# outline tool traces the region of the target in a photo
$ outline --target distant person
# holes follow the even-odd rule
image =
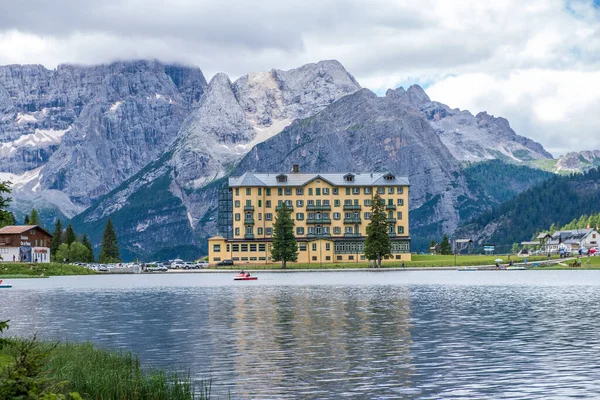
[[[13,262],[17,261],[16,260],[16,258],[14,254],[13,256]]]

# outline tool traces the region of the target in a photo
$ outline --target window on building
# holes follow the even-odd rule
[[[253,227],[251,226],[246,226],[245,229],[245,233],[249,235],[253,234]]]
[[[235,213],[234,215],[235,221],[240,221],[241,217],[241,214],[239,213]]]
[[[353,188],[352,191],[353,195],[357,195],[360,194],[360,188]]]
[[[266,246],[263,242],[263,244],[259,244],[258,247],[258,251],[263,252],[267,251],[266,250]]]
[[[324,227],[323,228],[323,233],[325,234],[329,234],[330,232],[330,227],[326,227],[328,226]]]
[[[391,219],[395,217],[393,217],[393,213],[392,211],[388,211],[387,216],[387,218]]]
[[[370,199],[365,199],[364,201],[364,205],[366,206],[370,206],[368,207],[372,206],[372,200]]]
[[[246,188],[246,195],[251,195],[251,188]]]
[[[271,208],[271,202],[270,200],[266,200],[265,205],[266,208]]]
[[[331,259],[331,257],[329,256],[327,256],[325,257],[326,261],[330,261]]]
[[[304,206],[304,201],[302,200],[297,200],[296,203],[296,207],[300,208]]]
[[[347,206],[352,205],[352,201],[351,199],[347,199],[345,200],[344,201],[344,205]]]
[[[260,227],[258,228],[257,229],[257,234],[259,235],[263,235],[263,229],[264,228]]]
[[[292,189],[290,188],[285,188],[284,192],[286,196],[291,196],[292,194]]]
[[[326,251],[330,251],[331,250],[331,246],[329,242],[327,242],[325,247]]]
[[[284,202],[288,208],[292,208],[293,207],[293,203],[292,200],[285,200],[285,202]]]
[[[311,196],[313,195],[313,188],[308,188],[308,195]]]
[[[370,220],[372,215],[372,213],[370,212],[365,212],[364,215],[364,219],[366,220]]]
[[[310,234],[314,234],[314,227],[308,227],[308,233]]]
[[[334,195],[338,195],[339,193],[339,188],[333,188],[332,190],[332,194]]]
[[[240,202],[241,201],[237,200],[234,202],[234,206],[237,208],[241,207],[240,206]]]
[[[329,188],[323,188],[322,191],[323,191],[323,195],[328,195],[329,193]]]
[[[272,221],[272,213],[265,213],[265,220],[268,221]]]
[[[246,207],[250,207],[252,206],[251,201],[252,200],[246,200],[246,204],[245,205]]]
[[[239,244],[233,244],[232,247],[232,251],[235,252],[239,252],[240,248]]]
[[[307,248],[306,243],[299,243],[299,251],[306,251]]]
[[[338,259],[336,260],[340,261],[344,258],[343,257],[339,255],[335,257]]]
[[[235,195],[238,196],[239,196],[239,188],[236,188],[235,191]]]
[[[281,174],[276,177],[277,182],[287,182],[287,176],[285,174]]]
[[[333,229],[333,233],[336,234],[341,234],[341,227],[334,227]]]
[[[388,190],[388,194],[394,194],[394,187],[389,187]]]
[[[316,243],[312,243],[312,251],[316,251],[317,249],[317,245]]]
[[[351,188],[347,187],[346,188],[346,195],[350,195],[351,193]]]
[[[354,180],[354,175],[352,174],[347,174],[344,176],[344,180],[348,182],[353,182]]]
[[[353,255],[349,255],[348,258],[350,260],[354,260],[354,256]]]
[[[240,236],[240,228],[238,227],[236,227],[234,232],[235,236]]]
[[[266,188],[265,191],[266,196],[270,196],[271,194],[271,188]]]
[[[304,228],[302,227],[297,227],[296,230],[296,234],[299,235],[304,235]]]
[[[244,252],[248,252],[248,244],[242,244],[241,247],[241,251]]]
[[[267,236],[271,236],[272,234],[272,228],[265,228],[265,232]]]
[[[365,187],[364,190],[364,194],[367,195],[372,194],[372,189],[369,187]]]
[[[250,244],[250,251],[252,252],[256,252],[257,250],[257,244]]]
[[[262,200],[258,200],[258,207],[261,208],[262,206]]]
[[[323,200],[323,205],[326,206],[330,206],[330,200]]]
[[[262,188],[259,187],[258,190],[258,195],[262,195]]]
[[[335,207],[339,207],[341,203],[340,200],[336,199],[335,201],[334,199],[334,205]]]
[[[296,188],[296,195],[300,196],[304,194],[304,189],[302,188]]]
[[[345,233],[353,233],[352,227],[350,226],[346,226],[345,229]]]
[[[282,196],[283,194],[283,188],[278,188],[278,196]]]
[[[220,244],[213,244],[213,252],[220,252],[221,248]]]
[[[334,212],[333,215],[333,219],[336,220],[340,220],[341,218],[341,213],[337,212]]]
[[[315,203],[314,200],[308,200],[307,203],[308,206],[314,206]]]
[[[296,220],[300,221],[304,220],[304,213],[296,213]]]
[[[312,256],[312,261],[317,261],[317,256]]]
[[[359,199],[354,199],[353,203],[355,206],[359,206]]]
[[[318,195],[321,195],[321,188],[317,188],[315,189],[315,193],[318,197]]]
[[[403,206],[404,204],[404,199],[397,199],[397,205],[399,206]]]
[[[402,220],[402,212],[400,211],[398,212],[397,213],[397,218],[398,220]]]
[[[398,234],[404,234],[404,226],[398,226]]]
[[[394,225],[390,224],[392,225],[389,225],[389,234],[394,235],[392,234],[396,234],[395,233]]]
[[[403,187],[397,187],[397,193],[399,194],[403,194]]]
[[[385,194],[385,188],[383,187],[378,187],[377,189],[377,193],[380,194]]]
[[[352,217],[352,213],[350,212],[345,212],[344,214],[344,218],[347,219],[353,218]]]

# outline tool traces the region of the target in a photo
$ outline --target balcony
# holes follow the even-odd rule
[[[344,237],[349,237],[358,238],[362,236],[358,233],[344,233]]]
[[[344,218],[344,224],[361,224],[361,220],[360,218],[356,218],[352,217],[354,218]]]
[[[305,236],[308,238],[330,238],[331,236],[331,234],[327,233],[319,233],[321,234],[314,233],[310,233]]]
[[[307,205],[306,208],[309,211],[330,211],[331,209],[331,205]]]
[[[395,232],[389,232],[388,235],[391,239],[392,238],[397,236]]]
[[[255,235],[253,234],[245,234],[244,237],[244,239],[254,239],[255,237]]]
[[[391,224],[396,224],[396,220],[397,222],[396,218],[386,218],[386,223]]]
[[[361,206],[359,205],[346,205],[346,203],[343,207],[343,210],[346,211],[350,211],[355,210],[359,211],[361,210]]]
[[[290,205],[286,205],[288,210],[293,211],[294,209],[294,207]],[[276,206],[276,211],[279,211],[281,208],[281,206]]]
[[[314,218],[310,218],[306,220],[307,225],[308,224],[331,224],[331,219],[329,218],[318,218],[320,219]]]
[[[244,206],[244,211],[254,211],[254,206]]]
[[[244,221],[244,225],[254,225],[255,223],[254,219],[252,218],[245,218]]]
[[[396,205],[391,204],[393,205],[387,204],[389,205],[386,205],[385,209],[388,210],[396,210]]]

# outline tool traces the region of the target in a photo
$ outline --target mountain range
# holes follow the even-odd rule
[[[303,171],[356,172],[393,170],[410,178],[411,230],[416,239],[453,232],[461,222],[491,209],[498,202],[489,190],[465,173],[469,165],[494,159],[521,165],[559,165],[540,144],[513,132],[507,120],[481,112],[475,115],[430,100],[421,86],[391,89],[381,97],[364,88],[336,61],[323,61],[287,71],[275,70],[248,74],[233,81],[220,72],[207,83],[199,68],[165,64],[155,61],[134,61],[95,66],[61,65],[52,71],[38,65],[15,65],[0,67],[0,178],[13,181],[13,209],[19,217],[35,206],[41,209],[46,224],[59,217],[71,219],[78,232],[87,232],[97,247],[106,218],[112,217],[125,258],[194,257],[205,253],[205,239],[216,232],[216,192],[229,175],[252,171],[287,171],[296,162]],[[595,165],[598,155],[594,153],[583,167]],[[529,188],[516,184],[517,191]],[[569,168],[579,168],[569,161]]]

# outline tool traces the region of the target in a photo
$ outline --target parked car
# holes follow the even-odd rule
[[[589,254],[592,255],[596,256],[596,255],[600,254],[600,247],[594,247],[589,250]]]
[[[193,269],[195,265],[193,262],[184,262],[183,265],[183,269]]]
[[[220,266],[232,266],[234,265],[233,260],[222,260],[215,265]]]
[[[180,269],[184,267],[184,261],[180,259],[176,259],[172,261],[170,266],[172,270],[173,269]]]
[[[197,268],[207,268],[209,265],[210,264],[206,261],[200,261],[195,264],[196,269]]]

